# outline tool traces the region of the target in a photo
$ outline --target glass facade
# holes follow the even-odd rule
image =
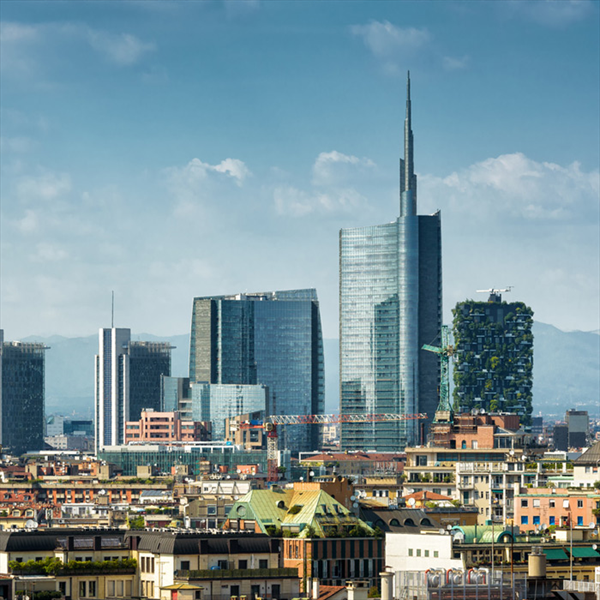
[[[1,445],[16,456],[29,451],[41,450],[44,446],[44,409],[45,389],[44,385],[45,367],[45,348],[44,344],[13,342],[3,342],[0,335],[0,381]]]
[[[272,414],[318,414],[324,411],[324,370],[323,347],[319,307],[315,289],[308,289],[204,298],[196,298],[193,306],[190,359],[190,381],[218,384],[261,384],[269,388]],[[297,451],[308,451],[319,446],[319,430],[313,426],[289,427],[283,433],[285,447]],[[249,408],[241,412],[263,409]],[[216,413],[214,406],[210,413]]]
[[[437,407],[440,369],[437,355],[421,351],[423,344],[435,344],[441,332],[442,273],[441,268],[441,222],[439,212],[430,216],[417,216],[416,211],[417,179],[413,169],[413,135],[411,126],[410,79],[407,86],[407,108],[405,124],[405,159],[400,161],[400,216],[392,223],[369,227],[345,229],[340,232],[340,383],[341,414],[382,413],[397,413],[404,414],[427,413],[430,421]],[[403,421],[342,424],[341,444],[344,449],[359,450],[397,451],[407,445],[424,441],[426,424],[413,419]]]

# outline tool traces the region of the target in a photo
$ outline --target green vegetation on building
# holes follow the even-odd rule
[[[521,302],[479,302],[468,300],[457,304],[453,311],[453,330],[455,345],[454,388],[453,397],[455,410],[485,409],[490,412],[513,412],[519,414],[523,425],[531,424],[532,403],[533,335],[533,310]]]

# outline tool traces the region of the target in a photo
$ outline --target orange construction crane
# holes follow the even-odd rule
[[[387,413],[365,413],[363,414],[339,414],[317,415],[273,415],[266,418],[264,422],[245,422],[240,424],[240,429],[264,428],[267,433],[267,481],[275,483],[278,479],[277,462],[278,442],[277,425],[327,424],[350,423],[385,422],[427,419],[427,415],[423,413],[411,414]]]

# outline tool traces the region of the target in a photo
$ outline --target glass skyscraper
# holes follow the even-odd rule
[[[3,330],[0,330],[0,445],[8,452],[17,456],[29,451],[37,451],[44,449],[44,412],[45,390],[45,345],[39,343],[3,342]]]
[[[340,386],[342,414],[381,413],[427,413],[432,419],[438,403],[439,361],[436,355],[421,350],[422,345],[439,343],[442,315],[441,222],[439,212],[429,216],[417,216],[417,181],[413,164],[413,142],[409,78],[408,82],[404,142],[405,159],[400,161],[400,216],[393,222],[382,225],[340,230]],[[394,422],[379,422],[342,425],[342,448],[354,450],[394,451],[424,439],[427,424],[414,420]]]
[[[318,414],[324,411],[324,367],[322,335],[318,300],[315,289],[299,290],[195,298],[192,317],[190,363],[190,381],[217,384],[262,384],[270,389],[271,414]],[[285,446],[293,451],[307,451],[319,446],[319,430],[313,426],[288,426],[285,432]],[[218,407],[211,407],[211,414],[218,414]]]

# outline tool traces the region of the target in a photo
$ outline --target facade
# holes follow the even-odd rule
[[[413,137],[411,121],[410,81],[409,79],[404,138],[405,160],[400,160],[400,216],[389,224],[340,230],[340,378],[341,412],[345,414],[368,413],[426,413],[432,418],[439,402],[438,391],[440,372],[439,360],[436,354],[420,350],[424,344],[439,343],[442,311],[441,222],[439,211],[431,216],[417,216],[417,184],[413,163]],[[348,450],[371,450],[394,452],[424,439],[424,423],[409,421],[343,424],[341,428],[341,446]]]
[[[212,439],[216,441],[226,440],[226,421],[240,415],[258,411],[264,414],[269,412],[271,404],[270,391],[268,387],[260,384],[229,384],[194,382],[187,378],[162,377],[162,406],[165,411],[178,411],[182,419],[188,421],[195,421],[210,422],[212,427]]]
[[[471,300],[458,303],[453,311],[454,316],[453,327],[455,343],[454,352],[455,363],[454,376],[454,408],[461,410],[483,409],[490,412],[513,412],[518,414],[523,425],[530,425],[532,412],[533,358],[533,311],[522,302],[503,303],[499,294],[492,293],[488,302],[476,302]]]
[[[132,341],[129,328],[112,328],[99,329],[99,353],[95,358],[95,399],[96,451],[104,447],[123,443],[125,436],[125,424],[128,420],[139,419],[143,408],[160,409],[161,387],[161,375],[170,375],[171,347],[169,343]]]
[[[41,450],[44,445],[44,430],[45,420],[44,413],[45,391],[45,345],[36,343],[3,342],[3,331],[0,329],[0,445],[12,454],[19,455],[29,451]]]
[[[190,381],[218,385],[253,385],[260,384],[269,388],[271,396],[267,414],[318,414],[324,411],[324,371],[323,348],[319,306],[315,289],[194,298],[190,347]],[[286,447],[294,451],[311,450],[319,445],[319,428],[299,427],[286,430]],[[216,397],[211,403],[211,413],[222,414],[220,400]],[[265,409],[263,407],[247,407],[228,416]],[[220,425],[215,424],[214,431],[219,431]]]
[[[157,412],[153,410],[143,410],[139,421],[130,421],[126,422],[125,439],[125,445],[132,442],[167,443],[178,441],[191,442],[209,441],[210,437],[210,423],[197,421],[183,421],[177,411],[171,412]]]
[[[586,446],[589,436],[589,415],[587,411],[580,411],[572,409],[566,412],[566,421],[568,428],[568,444],[569,448],[581,448]]]

